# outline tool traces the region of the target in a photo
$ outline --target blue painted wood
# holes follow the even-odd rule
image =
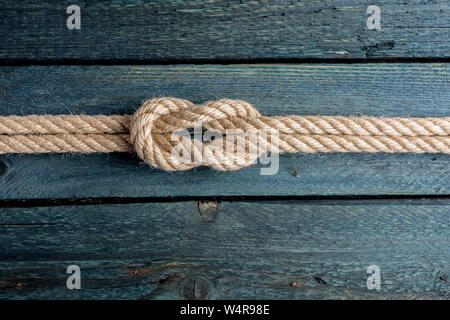
[[[444,63],[379,63],[375,64],[267,64],[245,65],[190,65],[88,66],[46,66],[0,67],[0,109],[2,115],[25,114],[69,114],[73,113],[96,114],[115,114],[130,113],[137,109],[144,100],[152,97],[171,96],[188,99],[195,103],[224,98],[242,99],[251,103],[264,115],[275,115],[296,113],[308,115],[351,115],[419,117],[431,117],[448,116],[450,112],[450,99],[447,76],[450,70],[449,65]]]
[[[445,0],[411,1],[395,0],[379,0],[374,3],[363,0],[303,1],[223,1],[173,0],[143,1],[139,0],[89,1],[68,1],[56,0],[16,2],[1,0],[0,5],[0,38],[0,60],[13,59],[50,60],[55,59],[103,60],[120,59],[147,60],[222,59],[231,60],[297,58],[357,58],[368,59],[390,57],[422,57],[426,58],[449,57],[449,2]],[[66,21],[69,16],[66,12],[67,7],[75,3],[81,7],[81,30],[67,30]],[[367,6],[377,4],[381,10],[381,31],[368,30],[367,25]]]
[[[167,173],[149,168],[131,154],[69,155],[0,155],[0,200],[22,199],[24,207],[6,207],[19,203],[1,201],[0,214],[0,299],[430,299],[450,299],[449,272],[449,199],[320,201],[153,202],[156,197],[250,196],[369,195],[449,195],[449,155],[374,154],[282,155],[278,174],[262,177],[259,164],[236,172],[222,173],[203,168],[177,173]],[[69,31],[65,28],[66,10],[71,1],[27,1],[23,3],[0,0],[0,61],[86,62],[102,60],[112,64],[117,60],[150,61],[225,60],[338,58],[449,58],[448,0],[436,0],[411,2],[379,0],[382,12],[382,32],[366,30],[366,1],[237,1],[82,1],[82,30]],[[37,66],[0,68],[0,114],[120,114],[133,112],[145,98],[163,96],[185,97],[196,103],[224,97],[248,100],[265,115],[300,114],[395,116],[449,116],[448,64],[388,64],[319,65],[315,64],[99,66]],[[141,197],[153,203],[34,207],[30,199],[71,199],[109,197],[116,203],[123,198]],[[76,264],[82,268],[82,290],[66,289],[67,265]],[[367,267],[374,264],[382,269],[381,291],[366,290]]]
[[[330,195],[337,196],[360,195],[448,195],[450,190],[449,155],[369,154],[287,155],[280,156],[279,171],[274,175],[261,175],[261,164],[233,172],[218,172],[206,167],[182,172],[171,173],[151,168],[138,160],[136,156],[127,154],[111,154],[107,155],[27,155],[2,156],[0,159],[7,168],[4,175],[0,178],[0,195],[2,199],[32,199],[118,197],[127,197],[224,196],[311,196]]]
[[[450,201],[436,200],[405,200],[290,202],[234,202],[206,203],[189,202],[25,208],[0,208],[0,299],[176,299],[185,298],[208,299],[346,299],[366,298],[450,299],[450,283],[445,280],[450,270],[448,244],[450,240]],[[67,290],[66,285],[66,267],[72,263],[81,267],[81,290]],[[381,290],[377,292],[366,289],[367,269],[368,265],[378,265],[381,270]],[[196,280],[198,290],[194,292],[189,285]]]
[[[186,98],[196,103],[224,97],[243,99],[253,104],[265,115],[289,114],[358,115],[385,116],[450,116],[450,95],[446,78],[449,68],[448,64],[374,64],[338,65],[281,65],[225,65],[136,66],[4,67],[0,69],[0,109],[2,115],[21,114],[57,114],[62,113],[113,114],[132,113],[147,97],[172,96]],[[0,199],[119,197],[215,196],[252,195],[312,195],[449,194],[449,155],[375,154],[281,155],[279,172],[272,176],[261,176],[259,165],[233,172],[219,173],[205,167],[185,172],[168,173],[152,169],[140,162],[136,156],[127,154],[93,155],[68,154],[64,155],[4,155],[0,157]]]

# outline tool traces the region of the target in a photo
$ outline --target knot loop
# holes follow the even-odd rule
[[[260,113],[245,101],[228,99],[206,102],[200,105],[195,105],[187,100],[175,98],[156,98],[145,101],[139,109],[131,116],[130,129],[130,140],[140,158],[153,167],[170,171],[185,170],[204,165],[212,167],[217,170],[235,170],[251,164],[261,155],[258,151],[242,152],[237,152],[235,147],[230,151],[230,146],[241,144],[249,150],[249,145],[254,147],[255,143],[250,142],[240,133],[249,128],[241,127],[243,119],[256,118],[260,117]],[[213,131],[214,140],[203,142],[203,134],[199,140],[192,139],[192,128],[195,134],[198,126],[203,130]],[[231,135],[233,139],[226,139],[226,134],[230,135],[229,130],[237,131]]]

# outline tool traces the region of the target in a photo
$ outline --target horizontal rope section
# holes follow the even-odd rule
[[[445,136],[380,136],[330,135],[303,135],[297,136],[281,135],[278,149],[282,152],[301,152],[305,153],[326,152],[356,152],[419,153],[450,153],[450,138]],[[8,136],[0,135],[0,154],[13,153],[63,153],[67,152],[90,153],[128,152],[133,150],[128,134],[57,134],[53,135],[20,135]],[[269,145],[268,151],[272,151]]]
[[[276,129],[281,133],[311,135],[356,135],[360,136],[375,135],[402,136],[432,136],[436,135],[445,136],[450,136],[450,117],[436,118],[387,118],[365,117],[319,116],[302,116],[293,115],[289,116],[281,116],[249,118],[242,119],[238,117],[231,117],[218,120],[208,117],[203,124],[204,128],[210,129],[223,133],[229,129],[240,129],[244,130],[259,129],[265,130]],[[101,115],[90,116],[86,115],[32,115],[28,116],[0,116],[0,135],[63,134],[112,134],[129,133],[130,115],[123,116],[113,115],[109,116]],[[159,130],[154,129],[154,133],[167,133],[179,130],[174,123],[173,119],[166,117],[166,121],[159,124]]]
[[[264,144],[269,152],[374,152],[450,153],[450,117],[432,118],[393,118],[289,115],[268,117],[260,115],[258,111],[245,101],[225,99],[195,105],[186,100],[173,98],[158,98],[146,101],[133,115],[92,116],[84,115],[40,115],[0,117],[0,154],[9,153],[52,153],[75,152],[85,153],[100,152],[127,152],[135,150],[144,161],[155,167],[167,170],[184,170],[200,165],[209,165],[218,170],[234,170],[247,165],[261,155],[258,151],[255,155],[234,154],[234,158],[229,154],[220,155],[210,147],[217,146],[219,142],[228,143],[224,137],[221,141],[198,144],[192,139],[183,145],[183,151],[192,148],[193,152],[206,154],[208,159],[192,164],[181,164],[175,160],[172,152],[176,144],[171,137],[172,133],[191,129],[200,124],[205,129],[227,136],[231,130],[247,132],[264,131],[277,133],[277,143],[268,138],[258,137],[258,144]],[[245,160],[243,165],[234,164],[232,160],[237,157]],[[239,137],[234,143],[241,141],[248,146],[248,142]]]
[[[122,116],[114,115],[110,116],[100,115],[91,116],[87,115],[31,115],[27,116],[0,116],[0,135],[21,135],[44,134],[68,134],[72,133],[85,134],[116,134],[129,132],[129,121],[130,116]]]
[[[67,152],[90,153],[100,152],[104,153],[113,152],[126,152],[132,150],[128,134],[56,134],[52,135],[14,135],[10,136],[4,135],[0,135],[0,154],[11,153],[63,153]]]

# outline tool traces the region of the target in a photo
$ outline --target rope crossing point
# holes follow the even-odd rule
[[[105,152],[125,152],[134,151],[147,163],[154,167],[169,171],[184,170],[207,164],[217,170],[235,170],[252,164],[261,154],[260,148],[250,148],[253,144],[264,145],[267,152],[302,152],[306,153],[323,152],[338,152],[441,153],[450,154],[450,117],[432,118],[395,118],[316,116],[263,116],[247,102],[239,100],[223,99],[196,105],[187,100],[174,98],[158,98],[147,100],[133,115],[115,116],[59,115],[54,116],[46,115],[14,116],[0,117],[0,154],[11,153],[49,153],[78,152],[82,153]],[[223,137],[207,142],[198,141],[191,139],[173,140],[173,133],[194,128],[200,124],[204,129],[213,131]],[[181,161],[173,152],[177,145],[184,151],[189,150],[196,161]],[[272,134],[255,135],[256,140],[248,139],[248,132],[259,132],[276,133],[277,140]],[[247,149],[255,152],[243,152],[235,147],[242,143]],[[229,148],[231,142],[235,148]]]

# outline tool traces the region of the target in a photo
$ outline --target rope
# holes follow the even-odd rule
[[[258,111],[245,101],[225,99],[195,105],[189,101],[175,98],[157,98],[146,101],[132,116],[45,115],[17,116],[0,117],[0,154],[8,153],[117,152],[126,152],[134,150],[146,162],[154,167],[171,171],[188,169],[202,165],[208,165],[218,170],[235,170],[251,164],[265,152],[382,152],[443,153],[450,154],[450,117],[434,118],[395,118],[316,116],[261,116]],[[200,125],[205,130],[209,130],[217,139],[210,141],[199,141],[176,133],[194,129]]]

